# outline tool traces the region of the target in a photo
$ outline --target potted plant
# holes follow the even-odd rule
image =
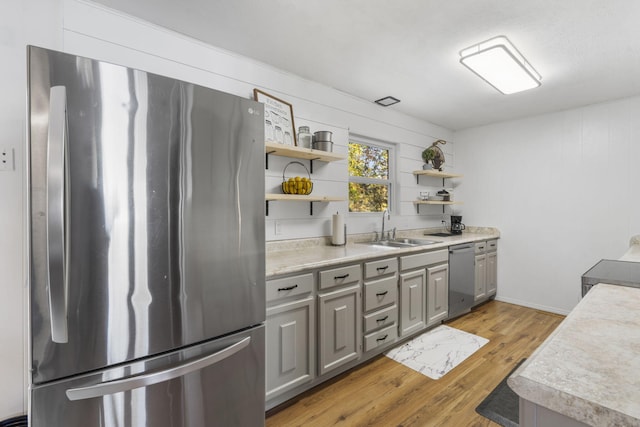
[[[429,169],[433,167],[430,163],[436,156],[436,151],[433,146],[426,148],[422,153],[422,157],[425,163],[423,166],[423,169]]]

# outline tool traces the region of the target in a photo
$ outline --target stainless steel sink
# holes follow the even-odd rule
[[[400,238],[390,240],[384,240],[369,242],[362,242],[365,244],[375,246],[381,246],[397,248],[403,248],[421,246],[429,245],[438,243],[442,243],[439,241],[423,239]]]

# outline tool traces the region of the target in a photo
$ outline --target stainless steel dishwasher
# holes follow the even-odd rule
[[[469,312],[474,301],[474,283],[475,277],[474,273],[475,251],[474,243],[468,243],[449,247],[449,319],[456,317]]]

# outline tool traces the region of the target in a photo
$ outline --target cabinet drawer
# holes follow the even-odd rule
[[[394,274],[394,276],[366,283],[364,287],[364,311],[366,312],[377,309],[384,306],[395,303],[397,299],[397,278]]]
[[[478,242],[476,243],[475,244],[475,253],[478,254],[485,253],[487,248],[487,242]]]
[[[381,276],[391,274],[397,272],[398,268],[398,263],[397,258],[389,258],[389,259],[367,262],[364,265],[364,275],[365,279],[375,278]]]
[[[485,249],[489,252],[493,252],[497,251],[497,240],[489,240],[491,241],[487,241],[487,249]]]
[[[311,273],[306,274],[279,279],[271,280],[266,282],[266,301],[269,302],[291,297],[307,294],[313,292],[313,274]]]
[[[390,343],[394,342],[397,338],[397,327],[394,325],[392,325],[377,332],[369,334],[364,337],[364,342],[365,352]]]
[[[403,271],[424,267],[428,265],[448,261],[448,250],[438,250],[436,251],[426,252],[413,255],[404,256],[400,258],[400,269]]]
[[[361,269],[360,265],[352,265],[350,266],[342,267],[334,269],[322,271],[319,274],[319,289],[325,289],[337,286],[345,285],[361,281]]]
[[[397,324],[397,319],[398,313],[396,303],[394,305],[364,316],[364,330],[365,334],[371,331],[394,324]]]

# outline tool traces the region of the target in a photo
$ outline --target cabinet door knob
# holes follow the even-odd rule
[[[347,274],[340,276],[334,276],[334,280],[338,280],[347,278],[349,276],[348,272]]]
[[[382,267],[378,267],[376,270],[379,272],[384,272],[387,268],[388,270],[389,266],[386,266]]]
[[[386,340],[386,339],[388,336],[388,334],[383,335],[385,336],[376,339],[377,343],[378,342]]]
[[[278,291],[288,291],[296,288],[299,286],[296,284],[294,285],[289,287],[279,288],[278,287]]]
[[[389,291],[383,291],[385,292],[376,293],[376,296],[381,297],[381,296],[385,296],[388,292]]]

